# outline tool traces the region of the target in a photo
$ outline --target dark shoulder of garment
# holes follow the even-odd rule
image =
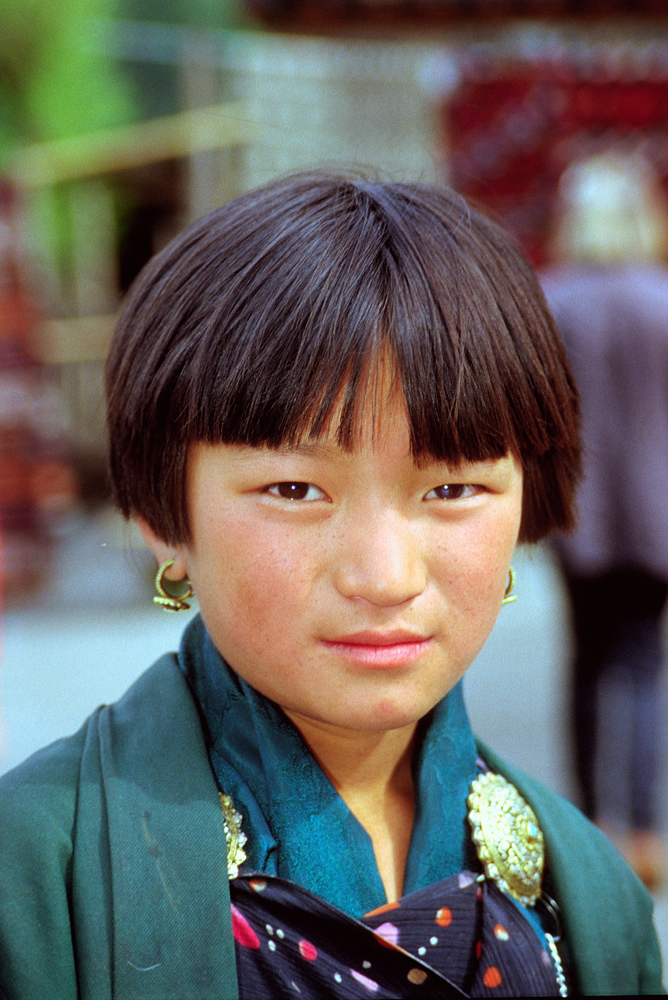
[[[97,710],[76,735],[49,746],[0,779],[0,996],[5,1000],[119,1000],[217,1000],[236,997],[236,972],[230,926],[225,836],[217,790],[210,770],[197,710],[173,655],[163,657],[139,679],[117,703]]]
[[[501,774],[514,784],[535,811],[546,841],[546,863],[553,893],[559,905],[567,945],[575,967],[580,992],[584,995],[653,995],[665,993],[661,980],[661,957],[652,918],[653,902],[647,891],[607,838],[570,803],[518,769],[507,763],[482,744],[478,743],[480,753],[491,769]]]
[[[0,779],[0,995],[3,999],[47,997],[56,987],[63,998],[77,997],[77,974],[72,947],[69,900],[72,874],[74,821],[82,755],[86,740],[87,725],[73,737],[61,740],[42,750]]]

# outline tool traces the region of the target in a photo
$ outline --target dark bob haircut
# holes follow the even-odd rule
[[[141,515],[162,540],[173,544],[190,540],[185,469],[191,444],[197,441],[275,447],[333,432],[344,448],[355,448],[370,377],[389,359],[405,403],[415,461],[430,457],[450,463],[500,457],[511,451],[521,460],[525,477],[520,541],[537,541],[553,529],[568,529],[573,524],[573,494],[579,470],[577,395],[561,342],[533,272],[507,233],[450,190],[400,183],[379,183],[343,176],[301,174],[272,183],[229,202],[182,233],[148,264],[128,295],[106,366],[111,477],[118,505],[125,515]]]

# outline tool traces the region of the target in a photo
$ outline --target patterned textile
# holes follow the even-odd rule
[[[467,870],[371,912],[358,921],[293,883],[258,873],[244,873],[230,883],[233,926],[241,1000],[266,1000],[299,996],[313,1000],[385,1000],[412,997],[434,1000],[462,996],[553,996],[559,994],[552,963],[535,932],[517,907],[491,882]]]

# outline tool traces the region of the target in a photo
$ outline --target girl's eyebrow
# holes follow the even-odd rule
[[[502,456],[475,460],[461,459],[457,462],[450,461],[430,456],[426,456],[416,463],[417,467],[424,468],[432,466],[442,469],[444,473],[459,476],[468,473],[472,475],[484,475],[507,464],[511,457],[508,453]],[[351,454],[351,452],[332,441],[306,441],[297,442],[293,445],[285,444],[267,451],[268,456],[274,455],[313,458],[324,460],[331,459],[342,454]]]
[[[331,458],[341,453],[342,449],[334,443],[304,441],[293,444],[283,444],[276,447],[266,447],[242,446],[242,451],[249,460],[255,458],[259,453],[261,457],[269,459],[276,457],[287,457],[291,456],[326,459]]]
[[[304,441],[293,444],[286,444],[270,451],[279,455],[294,455],[306,457],[324,458],[332,458],[335,454],[339,454],[344,450],[337,444],[333,442],[317,441]]]

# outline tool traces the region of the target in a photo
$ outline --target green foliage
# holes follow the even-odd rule
[[[0,156],[17,143],[55,139],[130,122],[136,117],[135,104],[130,85],[112,59],[101,54],[97,35],[103,28],[104,20],[118,14],[116,0],[0,0]]]
[[[149,115],[177,111],[178,71],[176,66],[130,62],[125,64],[113,56],[113,21],[131,20],[217,31],[239,27],[242,22],[242,0],[0,0],[0,174],[9,154],[18,146],[60,139],[123,125]],[[72,271],[76,240],[73,226],[72,191],[63,185],[32,192],[26,207],[34,244],[52,269],[66,275]],[[105,44],[105,32],[110,32],[110,44]],[[77,226],[83,210],[79,204]]]

